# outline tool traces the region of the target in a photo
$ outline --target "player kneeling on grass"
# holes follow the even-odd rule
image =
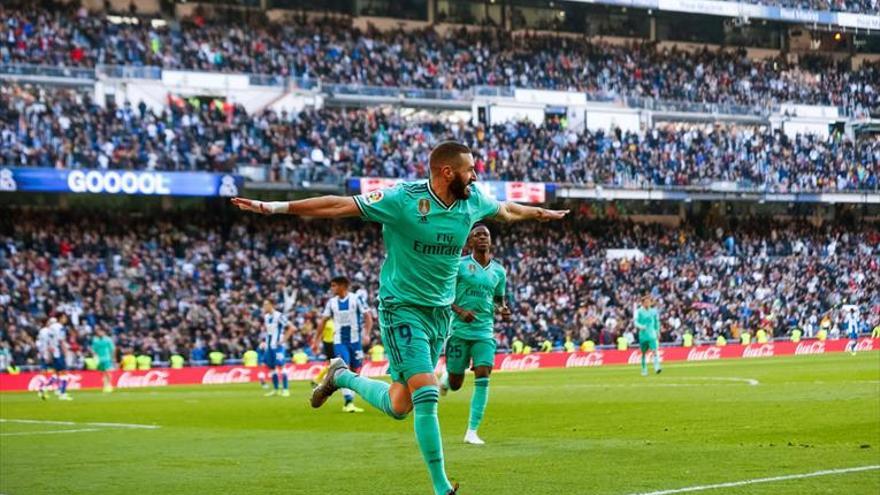
[[[468,428],[464,438],[465,443],[480,445],[485,443],[477,434],[488,400],[489,379],[494,362],[496,347],[494,336],[494,313],[497,308],[504,319],[508,319],[511,313],[504,303],[506,284],[506,271],[499,263],[491,258],[491,233],[485,225],[477,224],[471,231],[468,243],[472,254],[462,258],[458,269],[455,301],[452,307],[455,314],[451,335],[446,344],[446,371],[441,377],[441,394],[445,395],[448,390],[458,391],[463,383],[465,370],[472,365],[475,377],[474,390],[471,401]]]
[[[635,314],[635,326],[638,332],[641,355],[641,372],[643,376],[647,376],[647,370],[646,355],[649,348],[653,353],[653,365],[655,373],[659,374],[662,370],[659,362],[658,345],[660,327],[658,310],[653,305],[653,298],[649,295],[645,295],[642,299],[642,305],[637,308]]]
[[[364,354],[362,340],[364,335],[369,335],[372,329],[373,320],[371,314],[364,298],[349,291],[349,280],[342,275],[331,279],[331,291],[334,295],[326,304],[318,328],[324,328],[328,319],[332,319],[334,331],[333,338],[333,356],[342,359],[352,372],[357,373],[361,368]],[[360,413],[364,410],[354,405],[354,393],[349,389],[343,388],[344,405],[343,411],[353,413]]]
[[[279,380],[283,380],[283,389],[280,394],[285,397],[289,396],[289,386],[288,377],[283,368],[285,361],[286,345],[295,329],[286,316],[274,308],[274,304],[269,300],[265,300],[263,304],[264,341],[262,345],[264,353],[263,360],[271,375],[273,387],[265,396],[272,396],[277,394],[279,390]]]

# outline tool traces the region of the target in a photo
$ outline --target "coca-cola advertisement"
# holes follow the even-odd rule
[[[531,354],[527,355],[505,355],[499,363],[496,355],[496,369],[503,371],[516,371],[536,369],[541,368],[543,354]]]
[[[661,361],[706,361],[741,358],[751,359],[787,355],[811,355],[855,350],[859,352],[870,351],[880,348],[880,339],[863,338],[853,343],[846,339],[825,341],[809,340],[798,342],[779,342],[742,345],[683,347],[665,347],[657,351]],[[258,369],[241,366],[218,366],[126,371],[111,372],[112,382],[116,388],[161,387],[175,385],[248,383],[257,381]],[[629,349],[624,351],[616,350],[599,350],[592,352],[566,352],[535,353],[524,355],[502,354],[496,355],[495,369],[502,372],[512,372],[551,368],[598,367],[608,365],[639,364],[642,357],[638,350]],[[17,374],[0,374],[0,391],[36,391],[49,378],[49,374],[29,372]],[[68,390],[97,389],[102,387],[101,373],[94,371],[68,371]],[[323,367],[323,363],[316,362],[307,364],[287,364],[283,370],[292,381],[307,381],[314,379]],[[359,373],[369,377],[380,377],[388,374],[388,361],[365,362]],[[445,362],[442,357],[437,367],[438,371],[445,368]],[[654,357],[650,351],[647,357],[649,361]]]
[[[150,370],[143,373],[132,371],[124,371],[115,379],[115,388],[137,388],[148,387],[165,386],[169,385],[169,377],[171,370]]]
[[[774,343],[765,343],[763,344],[752,345],[746,346],[743,350],[742,358],[749,358],[770,357],[774,356]]]

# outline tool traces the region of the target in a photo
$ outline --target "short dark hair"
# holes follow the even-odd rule
[[[437,170],[443,165],[453,161],[458,161],[461,154],[471,154],[470,148],[464,144],[454,141],[444,141],[433,148],[430,154],[429,160],[429,164],[432,171]]]
[[[331,279],[331,283],[334,283],[340,285],[348,286],[349,284],[349,279],[346,277],[341,275],[335,277]]]
[[[477,223],[472,226],[471,231],[472,232],[478,228],[485,228],[491,232],[487,224],[483,223]]]

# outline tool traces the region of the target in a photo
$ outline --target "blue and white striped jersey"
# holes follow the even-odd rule
[[[859,314],[854,311],[846,315],[844,322],[844,329],[847,334],[858,334],[860,329],[860,318]]]
[[[334,321],[334,344],[360,343],[362,338],[363,321],[368,308],[364,299],[353,294],[348,294],[345,298],[341,299],[337,296],[332,297],[327,303],[323,312],[323,317],[332,317]]]
[[[288,317],[276,310],[271,313],[263,315],[264,323],[265,341],[268,348],[273,349],[283,346],[285,342],[282,342],[284,334],[288,325]]]

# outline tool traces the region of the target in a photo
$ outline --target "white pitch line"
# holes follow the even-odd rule
[[[146,429],[158,429],[161,427],[157,425],[134,424],[124,423],[92,422],[53,421],[47,420],[13,419],[6,419],[0,418],[0,423],[12,423],[35,424],[47,424],[73,426],[80,425],[110,428],[116,427],[117,428]]]
[[[120,423],[94,422],[89,422],[87,423],[82,423],[82,424],[91,426],[108,427],[130,428],[133,429],[158,429],[161,427],[157,425],[134,424]]]
[[[621,388],[644,387],[654,388],[661,387],[696,387],[705,386],[697,383],[679,383],[653,380],[651,381],[640,381],[636,383],[584,383],[566,384],[565,388]],[[756,386],[760,384],[759,380],[751,378],[731,377],[676,377],[670,377],[674,380],[699,381],[713,381],[730,382],[731,385],[743,383],[752,386]],[[495,384],[493,388],[515,388],[519,389],[530,388],[544,388],[539,386],[517,385],[501,385]]]
[[[72,429],[60,430],[38,431],[20,432],[4,433],[0,433],[0,437],[17,436],[37,435],[50,434],[79,433],[77,432],[93,432],[102,431],[98,428],[86,428],[82,429]]]
[[[756,386],[761,383],[756,379],[751,378],[731,377],[675,377],[675,379],[688,380],[698,380],[721,381],[725,381],[746,383],[752,386]]]
[[[711,490],[721,488],[729,488],[757,484],[768,483],[791,480],[850,473],[860,472],[880,469],[880,465],[865,466],[839,469],[816,471],[816,472],[746,480],[740,481],[690,487],[650,492],[645,492],[631,495],[669,495],[692,492]]]

